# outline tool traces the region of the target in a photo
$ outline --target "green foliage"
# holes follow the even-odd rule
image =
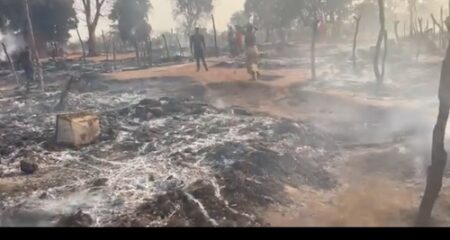
[[[185,30],[185,34],[189,35],[193,32],[193,28],[197,26],[205,19],[207,19],[214,9],[213,0],[173,0],[174,4],[174,8],[173,13],[174,17],[181,17],[184,30]]]
[[[38,38],[42,41],[47,42],[51,41],[66,42],[70,37],[69,31],[75,28],[77,23],[76,17],[76,13],[73,7],[74,0],[34,0],[29,1],[30,7],[30,13],[32,20],[34,31]],[[27,28],[27,23],[24,8],[24,1],[20,0],[0,0],[0,30],[6,30],[26,32]]]
[[[151,33],[151,28],[148,22],[148,16],[149,12],[152,7],[150,0],[116,0],[113,6],[113,8],[109,17],[112,21],[117,23],[117,28],[119,32],[121,39],[125,41],[133,41],[135,40],[142,41],[149,37],[150,31]]]

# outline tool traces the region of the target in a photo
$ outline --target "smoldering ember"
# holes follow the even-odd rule
[[[337,227],[450,226],[450,174],[445,147],[449,139],[446,129],[450,105],[450,1],[444,0],[358,0],[321,1],[285,0],[170,0],[82,0],[0,1],[0,227],[269,227],[296,227],[329,226]]]

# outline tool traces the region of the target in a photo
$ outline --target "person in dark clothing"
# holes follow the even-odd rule
[[[25,49],[19,56],[18,62],[22,67],[25,72],[26,82],[26,86],[27,92],[30,91],[31,84],[34,82],[34,73],[32,57],[30,48],[28,47],[25,48]]]
[[[190,41],[190,45],[191,51],[196,59],[197,67],[197,72],[200,71],[200,59],[203,63],[204,68],[207,72],[208,71],[208,67],[205,58],[206,45],[204,35],[200,34],[200,30],[201,29],[197,28],[195,30],[195,34],[191,36]]]

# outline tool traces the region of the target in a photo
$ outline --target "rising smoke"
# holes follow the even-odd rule
[[[25,43],[22,37],[18,35],[8,31],[4,32],[0,32],[0,42],[4,43],[10,56],[25,48]],[[5,61],[7,60],[5,55],[3,51],[3,49],[1,49],[0,54],[0,61]]]

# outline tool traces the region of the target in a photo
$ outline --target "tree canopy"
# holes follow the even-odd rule
[[[76,17],[76,13],[73,7],[74,0],[34,0],[30,2],[30,14],[33,21],[33,27],[36,35],[40,42],[48,42],[53,41],[62,42],[66,42],[70,37],[69,31],[76,27],[77,22]],[[27,28],[27,24],[24,9],[24,1],[14,0],[0,0],[0,30],[4,31],[8,30],[16,32],[21,32],[26,34]]]
[[[121,39],[125,41],[132,41],[136,40],[141,41],[148,37],[151,31],[151,28],[148,22],[148,16],[149,12],[152,7],[150,0],[116,0],[113,6],[113,8],[109,17],[112,21],[117,22],[117,27],[120,34]]]
[[[174,5],[173,14],[175,18],[180,17],[182,20],[182,24],[186,34],[191,34],[194,28],[210,15],[214,9],[213,0],[174,0]]]

